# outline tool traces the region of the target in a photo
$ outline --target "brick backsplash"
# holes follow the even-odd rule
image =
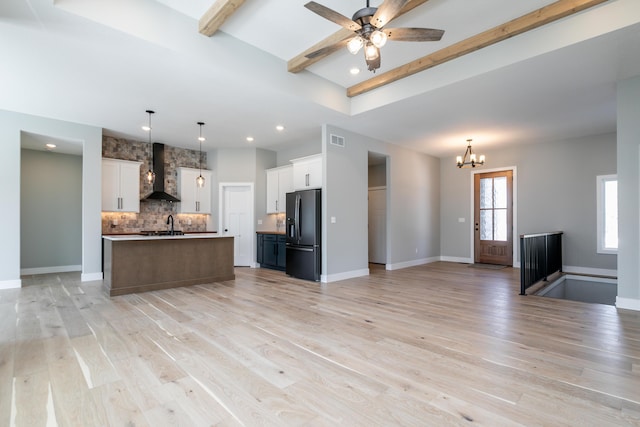
[[[176,205],[165,201],[155,200],[146,200],[140,202],[140,213],[102,212],[102,234],[131,233],[150,230],[165,230],[170,227],[166,223],[169,214],[174,216],[175,229],[190,232],[206,231],[208,215],[177,214]],[[152,166],[152,148],[149,143],[108,136],[103,136],[102,151],[102,157],[109,158],[142,162],[140,177],[140,198],[144,199],[152,191],[152,187],[144,179],[145,172]],[[199,151],[173,147],[165,145],[165,191],[170,194],[177,195],[177,167],[199,168]],[[206,165],[206,153],[202,153],[202,163]]]

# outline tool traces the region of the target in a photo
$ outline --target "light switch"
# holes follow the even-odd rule
[[[336,217],[332,216],[330,219],[331,223],[336,223]]]
[[[465,222],[465,218],[458,218],[458,222],[460,223],[464,223]]]
[[[262,225],[262,223],[263,223],[261,219],[258,219],[257,223],[258,225]]]

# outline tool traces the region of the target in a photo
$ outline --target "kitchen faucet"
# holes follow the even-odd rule
[[[174,233],[174,219],[172,215],[169,215],[167,219],[167,224],[171,224],[170,230],[170,234],[173,235]]]

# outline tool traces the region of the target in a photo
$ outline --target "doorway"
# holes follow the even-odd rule
[[[501,170],[474,174],[474,190],[473,194],[474,202],[474,262],[477,263],[513,266],[513,170]]]
[[[83,142],[22,131],[20,140],[21,146],[20,165],[20,275],[25,276],[82,271],[82,242],[83,238],[82,221],[83,198],[82,191],[83,157]]]
[[[234,266],[253,266],[254,254],[254,233],[253,208],[254,192],[253,183],[220,183],[219,210],[219,229],[218,233],[223,236],[234,236]]]
[[[386,266],[387,262],[387,165],[388,156],[370,152],[368,154],[368,261],[372,264],[380,264]]]

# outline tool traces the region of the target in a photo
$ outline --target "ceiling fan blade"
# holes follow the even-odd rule
[[[350,39],[346,39],[339,42],[324,47],[305,55],[306,58],[311,59],[320,56],[328,55],[345,47]]]
[[[413,41],[417,42],[424,41],[439,41],[442,37],[444,33],[444,30],[421,28],[385,28],[383,31],[391,41]]]
[[[352,31],[357,31],[362,27],[357,23],[348,18],[343,15],[328,8],[318,3],[312,1],[307,3],[304,7],[319,15],[324,18],[329,20],[343,27]]]
[[[371,24],[378,28],[384,27],[386,25],[396,16],[409,0],[385,0],[378,8],[376,12],[371,20]]]

